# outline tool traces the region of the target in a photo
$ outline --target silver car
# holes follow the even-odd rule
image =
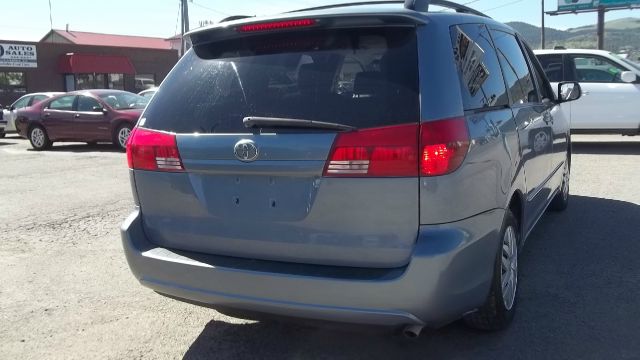
[[[5,132],[8,133],[17,132],[16,124],[15,123],[17,116],[17,112],[21,109],[31,106],[51,97],[61,94],[63,92],[43,92],[41,93],[31,93],[23,96],[18,99],[13,103],[5,108],[7,109],[2,109],[2,120],[6,121],[6,125]]]
[[[532,51],[512,29],[463,6],[449,3],[458,13],[428,11],[426,4],[410,2],[406,5],[338,5],[288,13],[277,17],[240,19],[190,33],[193,49],[186,53],[164,81],[146,109],[130,139],[127,152],[136,207],[121,228],[124,251],[132,272],[141,283],[161,294],[240,317],[259,318],[266,315],[403,328],[406,335],[417,336],[423,327],[438,327],[462,317],[474,328],[492,330],[504,328],[513,317],[517,301],[518,255],[524,241],[547,207],[562,211],[568,205],[571,147],[569,128],[561,110],[563,103],[581,96],[577,83],[560,83],[565,98],[557,99]]]

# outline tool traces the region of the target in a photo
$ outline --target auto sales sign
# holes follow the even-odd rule
[[[33,44],[12,44],[0,43],[0,67],[9,67],[32,68],[37,68],[37,57],[36,46]]]

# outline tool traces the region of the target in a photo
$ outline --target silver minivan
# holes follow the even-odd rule
[[[122,226],[122,240],[129,266],[140,282],[158,293],[241,317],[258,318],[264,315],[396,327],[415,337],[423,327],[438,327],[462,317],[473,327],[490,330],[505,328],[516,309],[519,248],[548,206],[562,211],[568,203],[571,150],[568,123],[561,110],[563,103],[581,96],[577,83],[561,83],[563,98],[558,99],[530,49],[512,29],[466,7],[432,0],[457,12],[438,11],[427,3],[407,0],[407,4],[344,4],[293,12],[269,18],[247,18],[223,23],[190,33],[193,48],[185,54],[158,89],[129,139],[127,154],[136,208]]]

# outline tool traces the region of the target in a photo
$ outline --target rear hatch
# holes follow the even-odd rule
[[[186,53],[161,86],[149,104],[131,140],[129,159],[132,166],[146,234],[156,244],[176,249],[246,258],[316,264],[365,267],[398,267],[407,263],[416,239],[419,222],[418,136],[419,128],[418,64],[415,26],[351,29],[308,29],[269,32],[260,27],[259,34],[201,45]],[[144,165],[144,152],[152,154],[148,166]],[[169,147],[143,147],[150,144],[164,144]]]

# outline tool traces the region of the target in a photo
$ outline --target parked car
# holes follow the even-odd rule
[[[44,92],[40,93],[33,93],[22,96],[13,103],[2,110],[2,115],[3,119],[7,121],[6,133],[10,133],[13,132],[17,132],[15,122],[17,115],[17,111],[24,108],[37,104],[39,102],[52,97],[58,95],[62,94],[62,92]]]
[[[157,87],[153,87],[142,91],[137,94],[144,97],[150,99],[157,91]]]
[[[570,105],[571,127],[573,133],[615,133],[627,135],[636,135],[640,133],[640,114],[637,107],[640,102],[640,65],[608,51],[583,49],[562,49],[558,50],[536,50],[535,52],[553,86],[562,81],[576,81],[580,83],[583,97]]]
[[[419,0],[405,8],[386,5],[342,4],[268,18],[243,19],[191,32],[192,49],[183,56],[152,98],[126,148],[136,208],[121,227],[123,246],[131,271],[143,285],[169,297],[214,308],[233,316],[256,318],[266,315],[402,327],[408,336],[417,336],[424,326],[437,327],[462,317],[474,328],[493,330],[507,327],[516,309],[520,249],[547,207],[560,211],[568,206],[571,150],[569,124],[561,108],[581,95],[578,83],[561,83],[558,99],[531,50],[513,29],[462,5],[447,3],[459,12],[428,12]]]
[[[103,142],[111,142],[124,149],[131,130],[138,120],[148,100],[136,94],[118,90],[85,90],[71,92],[51,98],[19,111],[17,117],[17,128],[21,136],[28,138],[34,150],[43,150],[49,148],[55,141],[78,141],[90,143]]]

